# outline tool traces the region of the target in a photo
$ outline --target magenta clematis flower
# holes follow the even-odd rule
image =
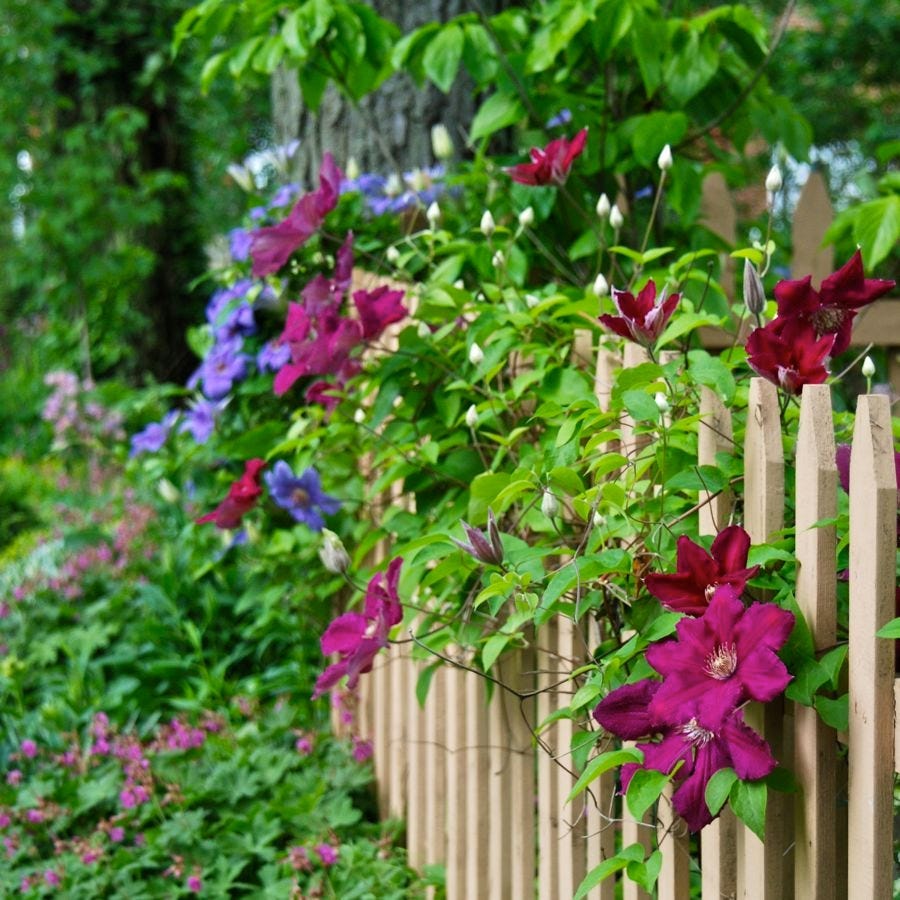
[[[774,295],[777,302],[779,317],[793,319],[811,325],[817,337],[835,335],[830,355],[842,353],[849,345],[853,320],[859,309],[873,302],[896,286],[893,280],[864,279],[862,255],[858,249],[845,265],[823,280],[819,290],[813,290],[810,276],[797,280],[782,280],[775,286]]]
[[[364,339],[369,340],[379,337],[388,325],[401,320],[407,315],[408,311],[401,302],[404,296],[404,291],[392,290],[386,286],[380,286],[371,291],[362,290],[353,293],[353,300],[359,314]]]
[[[829,373],[825,364],[832,351],[835,338],[830,333],[818,338],[815,329],[811,323],[792,318],[776,318],[763,327],[756,328],[748,337],[746,347],[748,357],[747,362],[753,370],[789,393],[800,395],[803,385],[824,383]]]
[[[656,286],[653,280],[649,280],[635,298],[630,292],[612,289],[612,298],[620,313],[619,317],[606,314],[600,316],[600,321],[616,334],[638,343],[646,347],[652,347],[661,335],[677,305],[681,295],[677,293],[668,296],[665,291],[657,298]]]
[[[389,565],[386,573],[380,571],[370,581],[367,588],[363,613],[349,612],[338,617],[331,622],[321,638],[321,648],[324,655],[338,654],[341,658],[327,667],[317,680],[313,695],[314,700],[330,689],[344,677],[348,676],[347,686],[351,689],[355,688],[360,675],[370,671],[377,653],[388,644],[387,636],[391,628],[400,622],[403,614],[397,592],[402,558],[395,558]]]
[[[646,658],[650,665],[663,676],[663,681],[650,703],[649,713],[655,722],[677,725],[696,717],[706,728],[717,729],[736,707],[748,700],[767,702],[780,694],[792,678],[776,653],[786,642],[794,624],[794,614],[770,603],[755,603],[746,608],[732,585],[724,585],[716,589],[705,613],[699,618],[684,618],[676,625],[677,639],[653,644],[647,649]]]
[[[751,538],[741,526],[732,525],[717,534],[709,552],[684,535],[678,538],[676,572],[671,574],[652,573],[645,577],[645,586],[666,608],[691,616],[698,616],[704,613],[715,590],[722,585],[730,585],[738,595],[742,593],[748,580],[757,573],[759,566],[746,567]]]
[[[523,184],[535,186],[542,185],[562,185],[566,181],[573,162],[583,151],[587,140],[588,128],[582,128],[571,141],[565,138],[559,138],[552,141],[544,148],[532,148],[530,154],[532,162],[519,164],[506,169],[507,174],[515,181]]]
[[[595,720],[608,731],[628,741],[657,735],[658,740],[637,745],[644,755],[643,765],[629,764],[622,768],[623,790],[627,790],[631,777],[638,768],[651,769],[668,774],[680,763],[674,777],[677,787],[672,797],[673,807],[693,831],[698,831],[714,819],[705,802],[706,786],[713,775],[723,768],[732,767],[740,779],[752,780],[764,777],[773,771],[777,764],[767,743],[745,724],[741,711],[732,709],[717,728],[706,728],[695,716],[674,724],[664,725],[654,721],[649,712],[652,701],[662,686],[658,681],[646,679],[614,690],[598,704],[593,713]]]
[[[260,473],[266,464],[264,460],[257,458],[246,461],[243,475],[231,485],[227,496],[213,511],[195,520],[198,525],[213,521],[218,529],[235,529],[240,523],[244,515],[254,507],[262,492],[259,482]]]
[[[306,242],[320,226],[325,216],[336,206],[339,194],[341,174],[330,153],[326,153],[320,170],[318,189],[303,196],[297,201],[286,219],[274,226],[260,228],[252,232],[250,250],[253,261],[252,273],[255,278],[264,277],[280,269],[296,249]]]

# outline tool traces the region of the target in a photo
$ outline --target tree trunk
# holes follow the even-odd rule
[[[429,83],[420,89],[405,73],[393,76],[374,93],[363,98],[356,109],[331,86],[327,89],[317,115],[304,108],[295,71],[281,69],[272,80],[272,103],[276,140],[282,144],[294,139],[301,140],[293,174],[305,185],[314,184],[324,151],[329,151],[343,168],[352,157],[362,170],[386,174],[399,168],[405,170],[430,165],[433,160],[430,135],[432,125],[443,124],[448,128],[458,153],[462,151],[475,106],[471,83],[462,70],[447,96]],[[464,0],[368,0],[379,14],[394,21],[404,34],[429,22],[444,21],[471,9],[472,4]],[[481,5],[489,15],[511,5],[511,0],[485,0]],[[376,128],[379,138],[372,138]]]

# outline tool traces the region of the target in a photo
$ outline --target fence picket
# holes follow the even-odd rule
[[[895,615],[895,562],[897,497],[889,398],[883,395],[859,396],[850,464],[850,534],[849,815],[849,896],[877,899],[892,897],[893,775],[893,728],[894,651],[891,642],[877,638],[874,633]]]
[[[796,555],[799,564],[796,585],[796,600],[809,626],[816,649],[824,650],[833,646],[836,639],[836,590],[835,567],[836,535],[834,524],[815,527],[816,522],[834,517],[837,510],[837,475],[830,389],[827,385],[806,385],[803,390],[795,462],[796,496]],[[832,867],[836,857],[837,779],[836,733],[823,722],[814,708],[795,704],[795,748],[794,771],[800,785],[795,804],[795,896],[800,900],[830,900],[838,895]]]
[[[558,723],[554,723],[542,732],[544,746],[537,758],[538,863],[538,897],[556,898],[561,860],[559,850],[559,836],[562,825],[560,818],[561,803],[558,794],[558,781],[556,777],[556,756],[560,749],[557,738]],[[560,679],[560,665],[556,656],[557,638],[557,620],[552,618],[537,635],[537,711],[538,725],[542,722],[555,710],[557,703],[552,687]]]
[[[465,788],[467,775],[465,763],[466,729],[466,716],[464,684],[467,673],[455,667],[445,670],[446,724],[446,741],[448,750],[446,770],[446,825],[447,831],[446,892],[447,900],[467,900],[466,887],[466,865],[467,793]]]

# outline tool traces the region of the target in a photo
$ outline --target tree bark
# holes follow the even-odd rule
[[[363,98],[356,108],[331,85],[326,92],[317,115],[304,107],[295,70],[278,70],[272,82],[272,105],[276,138],[280,144],[297,138],[302,143],[294,160],[294,175],[305,185],[314,184],[324,151],[330,151],[342,168],[352,157],[362,170],[387,174],[398,167],[404,170],[430,165],[433,160],[430,135],[432,126],[440,123],[448,127],[458,154],[464,150],[465,138],[476,106],[471,82],[462,70],[447,96],[429,83],[419,89],[410,77],[403,73],[391,77],[376,92]],[[466,0],[368,0],[379,14],[394,21],[404,34],[429,22],[446,20],[472,9],[472,4]],[[511,0],[484,0],[480,5],[489,15],[511,5]],[[379,138],[372,137],[376,128]]]

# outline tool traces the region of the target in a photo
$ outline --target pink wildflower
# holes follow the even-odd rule
[[[319,856],[323,865],[327,867],[334,865],[337,861],[339,856],[339,852],[338,848],[326,843],[321,843],[315,847],[315,851]]]
[[[24,739],[21,744],[21,752],[25,757],[30,759],[35,757],[39,751],[37,745],[32,739]]]

